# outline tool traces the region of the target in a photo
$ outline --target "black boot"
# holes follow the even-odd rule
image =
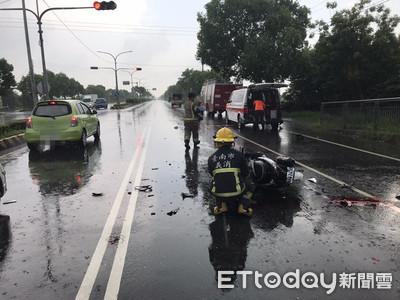
[[[185,144],[186,150],[189,150],[190,148],[189,141],[186,141],[185,139]]]

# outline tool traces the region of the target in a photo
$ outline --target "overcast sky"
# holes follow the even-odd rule
[[[150,89],[157,88],[152,93],[157,96],[163,94],[168,86],[175,84],[185,68],[201,70],[201,65],[195,58],[197,46],[197,34],[199,27],[197,20],[197,12],[205,12],[204,7],[210,0],[115,0],[118,9],[107,11],[97,11],[93,9],[48,11],[42,19],[46,63],[47,69],[55,73],[64,72],[69,78],[74,78],[85,87],[90,84],[100,84],[108,88],[115,88],[115,79],[113,70],[108,69],[98,70],[90,70],[91,66],[114,68],[114,62],[111,56],[97,52],[100,51],[109,52],[115,56],[123,51],[133,51],[118,56],[118,68],[128,68],[141,67],[142,71],[133,73],[134,82],[140,80],[140,85]],[[21,11],[0,11],[0,58],[4,58],[14,66],[14,74],[17,81],[29,73],[26,45]],[[32,56],[35,73],[42,74],[42,66],[36,17],[28,13],[29,32]],[[37,0],[39,4],[39,13],[51,7],[93,7],[93,0]],[[312,19],[330,20],[332,12],[326,9],[326,0],[300,0],[299,3],[310,8],[312,13]],[[400,0],[373,0],[372,4],[383,3],[392,10],[392,13],[400,14]],[[0,8],[21,8],[21,0],[0,0]],[[131,76],[128,72],[118,71],[119,88],[131,89],[122,85],[122,81],[131,81]],[[357,1],[337,0],[339,10],[350,7]],[[26,7],[36,12],[36,0],[26,0]]]

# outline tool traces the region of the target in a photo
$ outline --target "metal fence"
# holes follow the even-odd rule
[[[344,128],[365,129],[372,129],[374,130],[388,128],[400,130],[400,98],[385,98],[381,99],[357,100],[348,101],[321,102],[320,124],[328,124],[340,126]]]

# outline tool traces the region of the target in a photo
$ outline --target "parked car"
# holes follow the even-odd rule
[[[103,108],[107,109],[108,108],[108,104],[106,99],[104,98],[97,98],[93,104],[93,107],[96,109]]]
[[[279,88],[286,87],[289,85],[281,83],[262,83],[260,84],[253,84],[241,89],[234,90],[231,94],[226,107],[226,123],[235,122],[238,124],[238,128],[241,129],[247,124],[255,124],[255,116],[253,108],[253,103],[255,94],[262,95],[262,100],[266,105],[263,124],[270,124],[273,130],[277,130],[280,123],[283,123],[282,118],[282,104],[281,104]]]
[[[6,172],[3,166],[0,163],[0,199],[4,196],[7,190],[6,173]]]
[[[97,112],[91,109],[85,104],[79,100],[53,100],[38,102],[26,122],[25,139],[30,150],[37,150],[40,145],[50,143],[50,145],[57,144],[61,144],[71,142],[77,143],[83,148],[86,146],[87,138],[93,135],[95,139],[100,139],[100,122],[96,116]]]

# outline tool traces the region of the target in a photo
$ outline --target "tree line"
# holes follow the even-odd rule
[[[0,61],[0,97],[2,98],[3,106],[7,106],[11,109],[19,108],[28,109],[32,108],[33,104],[32,99],[32,95],[30,79],[29,75],[23,76],[19,82],[17,83],[13,74],[13,66],[6,61],[3,57]],[[73,78],[69,78],[66,74],[61,72],[57,74],[47,69],[47,75],[50,88],[49,95],[50,99],[80,99],[85,94],[96,94],[101,98],[105,98],[111,102],[116,98],[114,97],[115,89],[107,89],[102,85],[88,85],[86,88]],[[144,87],[134,87],[136,95],[145,96],[152,96]],[[131,92],[124,90],[119,90],[120,99],[125,100],[123,99],[133,98]],[[41,82],[42,82],[42,75],[36,74],[34,76],[35,86]],[[19,90],[18,94],[15,90]]]
[[[390,10],[382,4],[376,5],[371,4],[371,0],[360,0],[352,8],[336,11],[336,2],[328,2],[326,7],[335,11],[329,23],[322,21],[310,22],[310,9],[292,0],[212,0],[205,6],[206,12],[197,14],[200,27],[196,58],[213,70],[207,73],[191,70],[184,70],[176,85],[170,86],[164,95],[165,99],[174,91],[194,92],[198,94],[205,79],[218,78],[240,82],[247,80],[254,82],[288,81],[290,85],[284,96],[286,106],[296,109],[319,109],[321,102],[390,97],[400,96],[400,36],[395,34],[399,23],[399,17],[391,14]]]

